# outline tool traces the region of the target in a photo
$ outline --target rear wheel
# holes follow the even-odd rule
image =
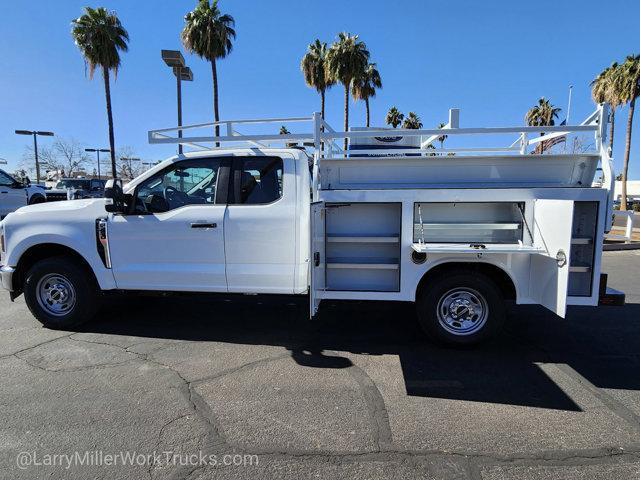
[[[505,307],[502,293],[493,280],[484,274],[472,271],[456,271],[446,275],[441,275],[423,287],[416,302],[420,325],[428,336],[439,342],[451,345],[473,345],[488,339],[500,330],[505,321]]]
[[[82,265],[78,265],[78,261],[70,257],[61,256],[46,259],[39,261],[31,267],[26,276],[24,287],[25,300],[32,314],[47,328],[60,329],[76,326],[93,318],[99,307],[99,300],[98,289],[92,276]]]

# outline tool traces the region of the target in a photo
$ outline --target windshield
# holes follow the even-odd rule
[[[85,190],[89,190],[89,184],[90,186],[89,180],[79,179],[65,179],[60,181],[56,185],[55,189],[62,189],[71,188],[81,190],[79,189]]]

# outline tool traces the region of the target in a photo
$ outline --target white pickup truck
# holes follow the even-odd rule
[[[24,183],[19,181],[4,171],[0,169],[0,220],[2,220],[5,216],[23,206],[46,202],[45,192],[41,187],[33,186],[28,183]]]
[[[316,114],[309,118],[273,119],[266,123],[312,122],[313,132],[285,135],[241,135],[235,128],[257,121],[220,122],[228,128],[225,137],[171,137],[166,132],[193,128],[166,129],[149,132],[151,143],[181,143],[199,150],[166,160],[123,187],[116,180],[108,182],[104,199],[87,199],[30,206],[10,214],[0,225],[1,282],[14,298],[22,292],[34,317],[50,328],[68,328],[90,319],[97,311],[104,291],[198,292],[309,295],[311,317],[323,299],[416,302],[421,327],[434,339],[455,344],[477,343],[499,330],[505,319],[505,301],[543,305],[562,317],[568,304],[598,306],[603,232],[610,227],[612,168],[603,140],[606,130],[606,106],[602,106],[580,126],[546,127],[545,140],[572,132],[595,134],[596,153],[532,155],[527,148],[540,142],[531,127],[459,129],[456,111],[451,112],[447,135],[518,133],[517,141],[509,148],[457,149],[455,157],[428,147],[442,130],[396,130],[389,141],[387,130],[336,132]],[[374,138],[387,142],[403,137],[418,138],[417,146],[388,150],[362,148]],[[301,148],[274,148],[276,143],[313,142],[311,156]],[[591,187],[598,164],[605,171],[603,187]],[[357,147],[344,152],[338,147],[346,137]],[[203,149],[202,142],[220,142],[222,146]]]

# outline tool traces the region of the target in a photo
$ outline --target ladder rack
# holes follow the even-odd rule
[[[419,129],[359,128],[346,132],[335,131],[317,112],[307,117],[293,117],[235,120],[230,120],[151,130],[148,134],[149,144],[182,144],[198,150],[254,146],[265,148],[300,143],[299,147],[308,149],[326,159],[364,156],[371,155],[393,155],[412,154],[417,156],[444,153],[484,154],[490,153],[526,154],[527,147],[572,133],[593,132],[596,137],[596,152],[606,139],[606,126],[608,115],[608,105],[600,104],[597,109],[579,125],[534,127],[530,126],[463,128],[459,128],[459,109],[449,110],[449,122],[441,129]],[[516,140],[510,146],[441,149],[429,148],[436,139],[444,133],[448,136],[517,134]],[[384,138],[401,137],[415,140],[415,145],[391,149],[351,150],[346,151],[338,145],[339,141],[346,139],[351,142],[361,139]],[[306,132],[281,134],[275,133],[241,133],[237,128],[263,125],[261,126],[305,123]],[[225,133],[218,136],[207,134],[188,136],[184,134],[203,129],[213,131],[217,125]],[[216,146],[201,145],[213,142]],[[545,134],[540,136],[540,130],[544,130]],[[531,133],[534,137],[528,138]]]
[[[442,178],[431,185],[425,180],[415,182],[397,181],[395,188],[420,188],[455,187],[452,177],[463,176],[477,166],[486,168],[476,177],[476,184],[465,184],[463,180],[459,186],[484,185],[484,188],[510,186],[510,181],[500,183],[502,176],[514,175],[514,166],[522,167],[519,173],[546,170],[548,178],[538,179],[533,176],[531,182],[519,179],[514,182],[526,186],[573,186],[592,187],[594,164],[600,162],[603,178],[601,188],[608,191],[608,211],[612,211],[612,201],[614,182],[613,163],[606,145],[608,117],[608,104],[599,104],[596,110],[578,125],[459,128],[459,109],[449,110],[449,122],[441,129],[409,129],[357,128],[347,132],[336,131],[317,112],[305,117],[230,120],[151,130],[148,134],[149,144],[180,144],[201,151],[235,148],[295,148],[306,152],[313,157],[313,190],[315,200],[321,182],[322,189],[343,188],[394,188],[376,184],[376,177],[392,168],[415,172],[418,166],[424,178]],[[595,138],[594,151],[572,154],[532,155],[527,152],[534,145],[574,133],[593,133]],[[432,145],[442,134],[449,137],[470,136],[493,136],[516,135],[515,140],[508,146],[492,146],[434,149]],[[277,134],[275,129],[282,124],[300,126],[301,133]],[[353,176],[370,174],[377,167],[380,173],[370,175],[366,182]],[[492,168],[498,170],[499,175],[486,180],[486,173]],[[259,133],[239,132],[248,128],[263,130]],[[221,135],[211,135],[216,127],[221,127]],[[386,148],[386,143],[398,142],[401,144]],[[557,181],[560,175],[566,176],[568,180]],[[372,140],[378,148],[369,148]],[[546,165],[536,165],[546,160]],[[395,162],[399,156],[403,162]],[[609,220],[606,230],[611,229]],[[346,140],[347,150],[342,146]]]

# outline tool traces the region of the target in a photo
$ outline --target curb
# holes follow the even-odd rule
[[[619,251],[636,250],[640,250],[640,242],[633,243],[603,243],[603,251]]]

